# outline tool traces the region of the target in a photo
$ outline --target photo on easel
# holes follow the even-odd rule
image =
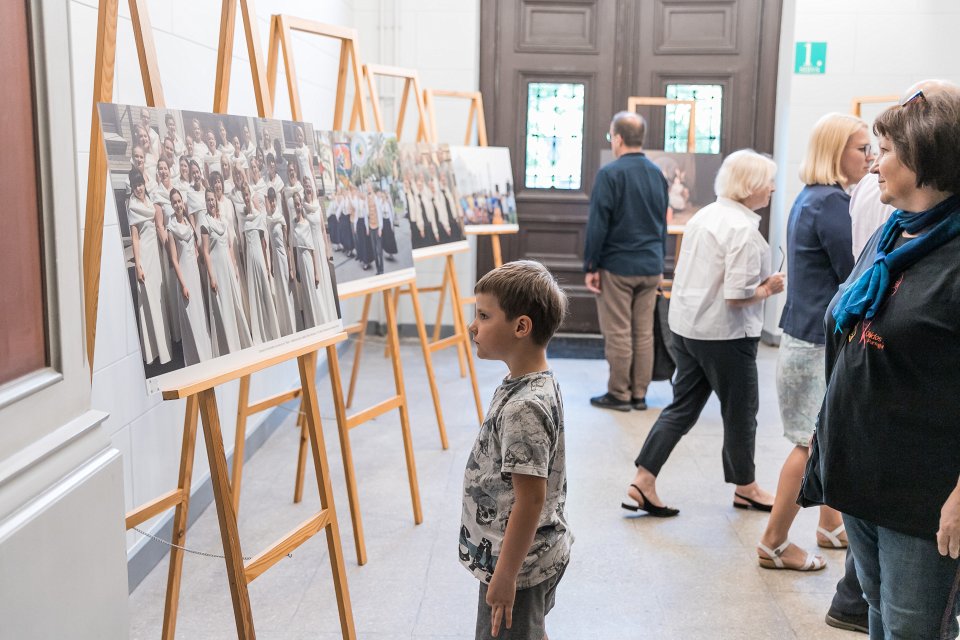
[[[115,203],[120,237],[148,387],[156,390],[159,378],[195,366],[214,372],[215,364],[239,363],[253,351],[267,358],[271,347],[342,329],[329,235],[317,190],[322,187],[314,172],[318,157],[312,125],[307,123],[102,103],[98,108],[108,161],[108,181]]]
[[[457,242],[464,241],[464,216],[461,204],[461,196],[455,179],[449,144],[411,143],[400,144],[400,176],[402,180],[402,199],[406,216],[410,221],[413,249],[417,250]]]
[[[720,154],[667,152],[660,150],[643,150],[648,159],[659,167],[668,183],[668,225],[684,226],[695,213],[705,206],[715,201],[714,181],[724,157]],[[601,152],[601,166],[613,161],[613,154],[608,148]]]
[[[326,215],[325,221],[329,232],[337,281],[340,287],[349,286],[353,288],[374,282],[382,276],[396,276],[404,271],[412,277],[414,273],[409,226],[403,223],[402,194],[398,179],[399,150],[395,135],[381,133],[318,131],[315,137],[318,159],[314,172],[318,183],[322,184],[320,199]]]
[[[450,152],[454,174],[466,225],[517,224],[518,220],[515,194],[513,187],[513,175],[509,149],[504,147],[450,146]]]

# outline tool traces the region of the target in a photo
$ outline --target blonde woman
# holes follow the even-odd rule
[[[777,388],[784,435],[794,446],[781,470],[776,500],[765,531],[758,545],[758,560],[763,568],[807,571],[822,569],[826,564],[823,558],[804,551],[788,540],[789,530],[799,510],[796,500],[808,454],[808,448],[826,388],[824,373],[825,349],[824,314],[831,299],[853,268],[849,190],[867,174],[874,158],[866,123],[854,116],[832,112],[824,116],[814,126],[800,172],[801,181],[806,185],[793,203],[787,229],[787,271],[789,286],[780,325],[783,330],[778,357]],[[840,514],[826,506],[820,508],[817,544],[825,548],[846,548],[847,542]]]
[[[186,205],[181,193],[175,188],[170,191],[169,197],[174,216],[167,222],[168,251],[176,278],[176,296],[174,302],[178,316],[185,365],[189,366],[211,358],[211,347],[209,330],[204,310],[204,303],[202,293],[202,282],[198,264],[197,235],[186,214]]]
[[[134,168],[129,173],[131,195],[127,204],[127,218],[130,230],[136,279],[135,300],[144,362],[149,364],[159,359],[160,365],[171,361],[171,337],[163,309],[163,269],[157,228],[162,226],[162,214],[159,207],[153,203],[147,194],[144,177],[139,170]]]
[[[642,510],[655,517],[677,516],[678,510],[664,506],[657,492],[657,475],[680,439],[694,427],[711,393],[716,393],[720,402],[724,433],[722,455],[725,482],[734,484],[733,507],[769,511],[774,497],[757,486],[754,459],[759,397],[756,361],[759,339],[763,324],[763,300],[784,290],[783,274],[772,273],[769,246],[759,230],[760,216],[754,212],[768,205],[774,188],[775,163],[767,157],[747,149],[731,153],[723,162],[715,180],[716,202],[699,210],[687,224],[672,290],[668,324],[673,334],[677,368],[671,404],[663,410],[653,426],[635,462],[637,469],[627,493],[636,504],[621,503],[628,511]]]

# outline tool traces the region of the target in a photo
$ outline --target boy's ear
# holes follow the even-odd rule
[[[515,321],[515,337],[520,338],[527,337],[532,332],[533,324],[531,318],[526,315],[520,315]]]

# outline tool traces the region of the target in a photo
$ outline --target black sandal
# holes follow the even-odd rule
[[[637,490],[643,500],[643,504],[632,505],[624,502],[620,503],[622,508],[633,512],[644,511],[653,517],[662,518],[674,517],[679,514],[679,510],[663,506],[663,507],[650,504],[645,496],[638,486],[634,484],[629,485]]]
[[[747,510],[751,508],[764,512],[772,512],[772,505],[768,505],[761,503],[735,492],[735,497],[747,502],[749,504],[741,504],[734,501],[733,504],[735,508]]]

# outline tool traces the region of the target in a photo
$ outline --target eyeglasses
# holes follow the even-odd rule
[[[913,103],[921,101],[927,102],[925,96],[922,90],[918,90],[903,101],[900,105],[901,108],[905,107]]]
[[[777,271],[778,272],[782,272],[785,261],[785,254],[782,245],[778,246],[781,257],[781,260],[780,265]]]
[[[871,144],[866,144],[855,148],[859,151],[866,157],[876,156],[876,152],[874,148]]]
[[[610,132],[608,132],[605,134],[605,138],[607,142],[611,142],[612,140],[612,136]]]

